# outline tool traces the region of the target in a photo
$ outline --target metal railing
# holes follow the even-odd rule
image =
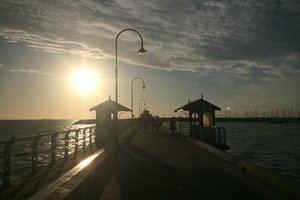
[[[95,142],[95,126],[89,127],[59,132],[35,135],[24,137],[17,138],[13,137],[11,139],[0,141],[0,168],[2,168],[2,171],[0,171],[0,175],[2,175],[3,186],[9,186],[13,175],[18,177],[29,173],[36,173],[40,166],[44,166],[50,164],[55,164],[56,161],[61,158],[67,158],[69,154],[73,153],[77,153],[79,149],[84,149],[91,144]]]
[[[226,141],[226,129],[223,127],[212,127],[216,130],[214,132],[215,134],[213,144],[214,144],[220,147],[224,147],[223,146],[227,148]],[[187,123],[181,123],[181,121],[178,125],[179,129],[179,131],[178,131],[180,136],[186,135],[189,136],[190,134],[190,125]]]
[[[190,134],[190,125],[187,123],[185,123],[179,122],[178,126],[179,130],[179,135],[182,136],[189,136]]]
[[[226,129],[223,127],[216,127],[216,144],[222,145],[226,145]]]

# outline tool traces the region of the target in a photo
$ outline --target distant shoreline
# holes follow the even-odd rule
[[[229,118],[216,118],[216,122],[264,122],[277,124],[284,123],[300,123],[300,118],[235,118],[231,117]],[[84,120],[79,120],[73,123],[76,124],[96,124],[96,120],[94,119],[82,119]],[[187,118],[176,118],[178,122],[179,121],[189,121],[189,119]],[[170,118],[160,118],[160,120],[165,121],[169,121]]]
[[[216,121],[219,122],[264,122],[277,124],[275,123],[296,123],[300,122],[300,118],[216,118]]]

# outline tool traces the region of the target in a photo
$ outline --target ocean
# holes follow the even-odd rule
[[[273,124],[262,122],[217,122],[216,126],[222,126],[226,128],[227,134],[227,143],[231,149],[227,151],[234,155],[246,160],[250,161],[258,165],[272,170],[276,173],[280,174],[296,181],[300,182],[300,123],[291,123]],[[0,141],[12,137],[21,137],[41,133],[45,133],[69,130],[86,127],[91,125],[76,125],[72,124],[77,120],[0,120]],[[0,151],[3,152],[3,147]]]
[[[300,123],[287,123],[275,124],[264,122],[217,122],[216,125],[225,127],[227,132],[227,142],[230,147],[229,152],[241,158],[252,162],[260,166],[264,167],[289,178],[300,182]]]

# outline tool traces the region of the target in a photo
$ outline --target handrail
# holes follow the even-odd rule
[[[2,160],[2,164],[0,161],[0,166],[2,167],[3,175],[3,186],[8,186],[10,185],[13,166],[17,161],[22,161],[27,164],[24,164],[25,167],[30,162],[31,170],[32,173],[36,173],[38,170],[38,165],[42,162],[46,163],[46,159],[53,165],[56,161],[58,156],[56,152],[60,151],[64,152],[63,157],[68,157],[71,149],[76,153],[81,147],[84,149],[95,141],[95,126],[91,126],[93,127],[88,127],[71,130],[57,132],[42,134],[38,134],[22,137],[12,137],[6,140],[0,141],[0,145],[3,149],[3,153],[1,152],[0,160]],[[17,170],[24,171],[23,165],[22,168],[18,168]],[[39,155],[45,155],[43,158],[39,158]],[[47,155],[44,154],[48,152],[50,153]]]
[[[226,147],[227,149],[226,140],[226,129],[223,127],[211,127],[215,129],[214,134],[215,134],[213,138],[214,138],[214,141],[212,141],[212,144],[224,148],[222,147]],[[190,126],[188,123],[182,123],[180,122],[178,126],[179,126],[179,135],[182,136],[183,136],[183,133],[185,133],[189,132]]]

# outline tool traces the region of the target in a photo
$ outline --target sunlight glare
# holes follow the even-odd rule
[[[78,69],[80,70],[76,70],[72,75],[72,82],[76,89],[83,93],[89,93],[95,90],[96,90],[98,79],[98,77],[91,71],[87,69]]]

